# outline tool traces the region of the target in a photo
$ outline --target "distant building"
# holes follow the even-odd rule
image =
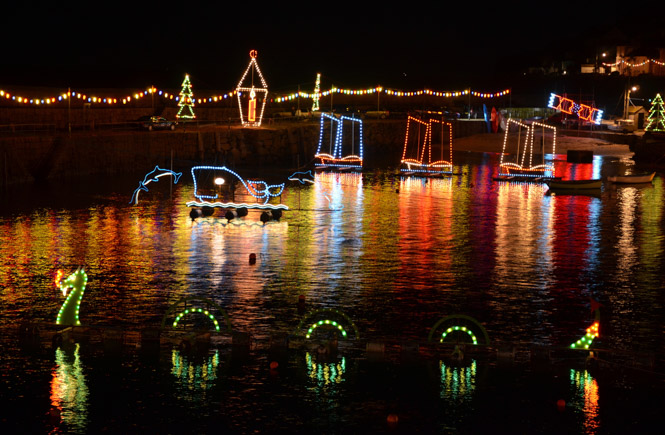
[[[617,72],[621,75],[632,76],[637,76],[643,74],[650,74],[656,76],[665,76],[665,48],[643,48],[628,46],[618,46],[617,49],[615,63],[610,65],[604,64],[610,67],[610,72]]]
[[[648,115],[648,111],[644,107],[640,106],[629,106],[627,109],[626,119],[630,119],[634,128],[640,130],[644,129],[645,125],[645,121]]]

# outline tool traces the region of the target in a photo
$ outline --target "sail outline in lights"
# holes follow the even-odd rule
[[[453,160],[453,132],[452,123],[447,122],[431,118],[426,122],[413,116],[408,116],[407,123],[404,148],[401,163],[401,171],[411,173],[418,175],[431,175],[452,174]],[[441,154],[438,160],[434,160],[432,153],[433,148],[432,137],[435,124],[440,124],[441,128]],[[418,134],[423,126],[426,130],[422,141],[419,133],[414,143],[412,133],[410,142],[410,127],[412,122],[418,126]],[[447,126],[448,132],[448,144],[444,147],[444,130]],[[444,149],[447,148],[448,155],[444,157]]]
[[[535,122],[527,124],[517,120],[509,118],[506,123],[503,145],[499,167],[499,175],[506,177],[549,178],[554,177],[554,165],[545,163],[545,155],[550,154],[554,155],[556,151],[556,127],[541,123]],[[536,130],[539,126],[542,131],[542,141],[539,154],[543,160],[535,164],[534,159],[536,152],[534,146]],[[545,144],[545,129],[552,130],[552,138],[551,153],[548,153]],[[509,141],[510,131],[511,124],[517,126],[518,130],[518,135],[516,144],[514,140]],[[509,154],[516,157],[515,161],[508,162],[505,157]],[[525,131],[525,137],[522,142],[522,132]]]
[[[361,170],[363,166],[363,123],[361,119],[342,115],[338,116],[322,112],[321,115],[319,143],[315,157],[321,160],[314,165],[319,169]],[[358,152],[355,154],[355,134],[351,141],[351,150],[350,154],[344,155],[344,136],[343,131],[345,120],[351,123],[352,132],[355,132],[355,125],[358,125],[359,133],[359,139]],[[325,135],[325,120],[330,120],[331,124],[330,141],[328,153],[322,151],[323,139]]]

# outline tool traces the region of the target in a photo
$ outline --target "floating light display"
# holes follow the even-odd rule
[[[259,127],[262,121],[268,94],[268,87],[261,72],[256,60],[257,54],[256,50],[250,50],[250,62],[238,84],[236,90],[240,112],[241,123],[245,126],[255,127]],[[243,110],[242,96],[246,92],[249,98],[247,109],[247,115],[246,119]],[[262,93],[263,97],[260,112],[257,114],[257,93]],[[255,87],[254,82],[254,77],[256,71],[261,83],[262,87]],[[250,82],[248,87],[244,83],[249,75]]]
[[[584,104],[579,104],[568,98],[551,93],[548,103],[548,107],[562,112],[568,114],[575,114],[584,121],[593,123],[597,125],[601,123],[602,119],[603,111]]]
[[[187,120],[197,118],[193,110],[194,104],[192,87],[189,75],[186,74],[182,86],[178,103],[179,109],[178,113],[176,114],[176,118],[181,119]]]
[[[356,169],[354,170],[362,169],[363,161],[363,125],[362,120],[353,117],[341,116],[338,117],[332,114],[325,113],[321,113],[320,134],[317,151],[314,158],[320,158],[320,163],[315,164],[319,168]],[[355,134],[351,141],[351,153],[347,155],[343,155],[343,147],[344,141],[343,134],[344,120],[351,122],[352,131],[355,132],[354,124],[357,124],[359,128],[359,142],[357,155],[355,152]],[[331,124],[330,142],[328,153],[321,152],[326,129],[324,124],[326,119],[330,120]]]
[[[172,176],[174,180],[174,184],[177,184],[180,177],[181,177],[182,173],[178,173],[171,170],[161,168],[157,165],[153,170],[145,175],[143,181],[139,182],[139,185],[132,195],[132,199],[130,202],[130,204],[134,203],[134,205],[138,204],[138,198],[140,191],[148,192],[147,184],[151,182],[157,182],[160,177],[167,176]]]
[[[312,112],[315,112],[320,110],[320,104],[319,106],[320,96],[320,83],[321,75],[319,72],[316,79],[314,93],[312,99],[313,99]]]
[[[645,126],[645,131],[656,131],[660,132],[665,131],[665,118],[663,101],[660,94],[657,94],[653,101],[651,102],[651,106],[649,111],[648,120],[649,121],[646,127]]]
[[[309,313],[301,319],[300,323],[297,327],[293,335],[300,335],[301,331],[305,331],[304,336],[305,339],[310,339],[317,328],[325,327],[331,329],[340,333],[343,339],[347,339],[350,331],[352,331],[356,339],[360,336],[358,329],[351,319],[347,315],[340,311],[333,309],[320,309]]]
[[[544,163],[546,154],[544,138],[545,134],[542,135],[542,146],[539,154],[542,156],[542,163],[534,165],[533,161],[534,151],[535,128],[540,126],[543,130],[548,129],[552,131],[552,145],[551,154],[554,155],[556,150],[556,127],[545,124],[534,122],[529,125],[513,119],[509,118],[506,124],[502,151],[499,168],[499,175],[511,177],[515,176],[531,178],[540,178],[548,176],[554,176],[554,165]],[[510,132],[510,128],[512,124],[516,125],[519,129],[519,134],[517,140],[517,147],[515,151],[510,153],[516,155],[517,161],[513,162],[504,162]],[[526,130],[525,139],[522,147],[521,132]]]
[[[474,345],[478,345],[479,341],[477,337],[480,337],[482,344],[487,345],[491,342],[486,330],[477,320],[469,316],[461,314],[453,314],[445,317],[439,320],[430,330],[428,337],[428,342],[433,342],[434,338],[438,336],[441,327],[446,328],[441,335],[439,341],[441,343],[452,334],[467,334]]]
[[[448,336],[455,332],[460,331],[466,333],[470,338],[473,344],[476,345],[478,344],[478,340],[471,330],[464,326],[460,326],[456,325],[448,328],[442,334],[440,339],[440,343],[443,343],[447,336]]]
[[[337,329],[341,333],[343,338],[347,338],[347,333],[344,329],[340,324],[333,320],[326,319],[324,320],[320,320],[309,327],[305,336],[305,338],[309,339],[313,333],[316,328],[322,326],[329,326]]]
[[[192,314],[200,313],[209,318],[213,324],[216,331],[219,332],[220,330],[219,322],[217,320],[208,310],[201,308],[189,308],[191,309],[186,309],[177,315],[172,325],[175,329],[178,325],[181,319],[187,315]]]
[[[66,297],[66,299],[60,309],[56,319],[56,324],[61,325],[71,325],[78,326],[81,324],[79,318],[81,301],[85,290],[88,278],[83,268],[79,268],[65,279],[60,282],[60,288]],[[67,296],[67,291],[71,290]]]
[[[251,207],[254,208],[263,208],[268,205],[268,201],[272,198],[281,196],[286,183],[274,185],[268,185],[265,181],[245,180],[235,172],[224,166],[195,166],[190,169],[194,183],[194,196],[200,201],[206,205],[212,207],[217,207],[216,203],[212,203],[208,200],[215,200],[220,196],[216,193],[213,195],[207,195],[199,192],[199,185],[197,173],[203,171],[221,172],[233,176],[243,184],[249,194],[259,200],[263,200],[263,205]]]
[[[595,338],[599,337],[599,321],[595,321],[589,328],[587,328],[585,336],[574,342],[570,346],[570,348],[575,349],[589,349]]]
[[[315,178],[311,171],[308,171],[304,172],[296,172],[290,175],[288,178],[289,181],[296,181],[300,183],[301,184],[314,184],[315,182]]]
[[[403,154],[401,162],[403,172],[412,172],[425,175],[430,174],[452,174],[452,145],[453,139],[452,124],[444,121],[431,118],[427,122],[409,115],[407,120],[407,124]],[[439,160],[433,162],[432,151],[432,135],[433,127],[437,124],[441,125],[441,155]],[[421,127],[425,127],[425,133],[422,139],[422,147],[419,134],[416,142],[415,151],[415,155],[407,156],[409,150],[413,150],[414,146],[409,144],[410,125],[412,121],[419,126],[419,132]],[[447,127],[448,131],[447,146],[444,146],[444,127]],[[444,160],[444,148],[448,148],[448,160]]]

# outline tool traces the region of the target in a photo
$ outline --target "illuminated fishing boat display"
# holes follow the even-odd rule
[[[453,166],[453,129],[451,123],[431,118],[426,121],[413,116],[408,116],[407,123],[404,148],[400,167],[400,171],[406,175],[431,176],[451,175]]]
[[[217,208],[227,209],[225,216],[228,220],[246,215],[248,210],[253,209],[265,211],[260,220],[264,221],[281,218],[281,211],[289,209],[285,204],[271,204],[270,201],[281,196],[286,183],[271,185],[264,181],[244,179],[234,171],[224,166],[195,166],[190,169],[194,183],[194,196],[197,200],[186,202],[187,206],[193,208],[190,214],[192,218],[198,217],[204,214],[203,210],[213,210]],[[239,187],[239,194],[248,199],[253,198],[256,202],[236,202],[236,187]]]
[[[342,116],[336,116],[333,114],[321,113],[320,133],[317,151],[314,158],[319,160],[315,165],[316,170],[360,171],[363,167],[363,124],[362,120],[354,117]],[[345,136],[344,131],[347,125],[350,132]],[[330,128],[326,128],[326,121],[329,121]],[[328,144],[327,151],[324,146],[324,142]],[[358,139],[358,144],[356,147],[356,135]]]
[[[545,158],[547,154],[555,155],[556,146],[556,127],[536,122],[528,124],[511,118],[507,120],[502,151],[499,168],[499,179],[547,180],[556,178],[553,164],[546,162]]]

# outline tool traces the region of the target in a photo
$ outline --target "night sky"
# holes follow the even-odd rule
[[[427,88],[445,91],[471,86],[479,90],[491,91],[509,87],[514,73],[528,63],[536,63],[544,56],[556,57],[572,50],[591,54],[602,44],[616,44],[649,30],[656,14],[645,14],[645,19],[634,12],[611,9],[601,12],[587,2],[536,3],[427,2],[419,6],[402,3],[398,9],[384,3],[358,6],[352,2],[280,2],[268,7],[246,2],[235,4],[191,1],[172,7],[162,2],[152,2],[148,5],[120,1],[108,3],[89,3],[85,6],[35,2],[15,2],[3,5],[1,33],[3,43],[0,64],[0,87],[31,86],[86,88],[143,88],[150,85],[165,89],[178,89],[186,72],[190,75],[195,89],[229,91],[235,87],[248,63],[250,49],[258,50],[258,61],[271,91],[312,90],[317,71],[323,74],[323,87],[369,88],[378,85],[406,90]]]

